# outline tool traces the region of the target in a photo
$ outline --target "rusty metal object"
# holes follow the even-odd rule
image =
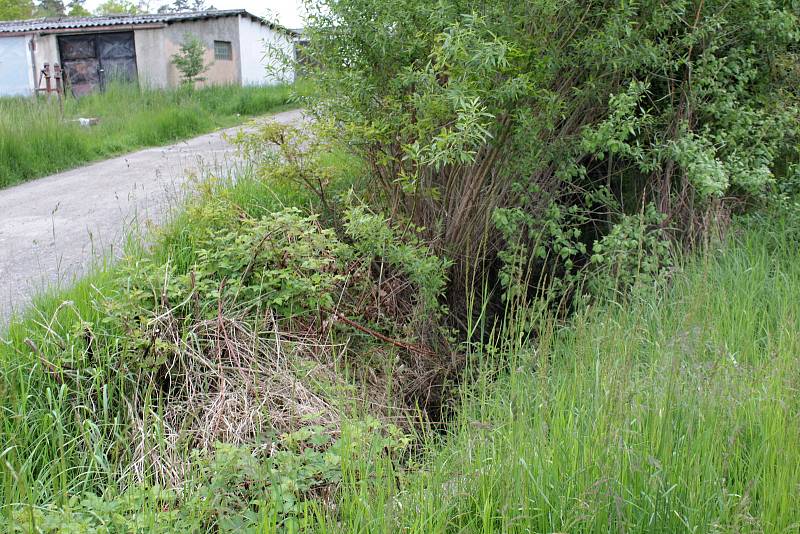
[[[64,89],[63,76],[64,72],[59,64],[55,64],[51,67],[50,63],[45,63],[40,72],[39,82],[35,91],[37,95],[44,92],[47,96],[48,100],[55,94],[59,104],[60,111],[63,117],[63,99],[65,95]],[[41,86],[44,80],[44,87]]]
[[[98,90],[103,90],[113,81],[132,82],[137,81],[137,69],[134,34],[130,32],[120,32],[116,33],[97,33],[62,36],[58,37],[59,48],[69,89],[75,97],[80,97]]]
[[[58,94],[64,96],[63,71],[59,64],[55,64],[53,67],[54,73],[53,75],[55,80],[55,88]]]
[[[54,64],[51,69],[50,63],[45,63],[41,70],[38,85],[36,91],[38,93],[45,93],[49,96],[55,92],[59,98],[64,95],[63,88],[63,70],[59,64]],[[44,83],[44,87],[42,87],[43,81]]]

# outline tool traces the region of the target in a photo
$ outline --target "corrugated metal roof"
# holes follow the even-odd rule
[[[246,16],[269,26],[274,29],[292,33],[291,31],[269,22],[242,9],[235,10],[211,10],[195,12],[131,15],[114,15],[94,17],[53,17],[16,21],[0,22],[0,34],[37,32],[59,30],[73,30],[89,29],[97,27],[122,26],[131,26],[151,24],[166,24],[232,16]]]

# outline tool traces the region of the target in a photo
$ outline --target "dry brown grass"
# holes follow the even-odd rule
[[[377,418],[408,429],[422,390],[431,396],[431,385],[442,375],[439,367],[407,366],[408,358],[398,358],[399,347],[375,345],[370,360],[390,362],[384,368],[360,364],[350,355],[351,337],[333,342],[336,313],[322,321],[304,325],[298,320],[291,331],[280,327],[280,321],[268,309],[264,314],[226,312],[221,305],[217,317],[182,327],[170,311],[162,312],[148,321],[152,334],[158,337],[164,363],[154,370],[140,372],[134,394],[128,401],[129,418],[134,422],[131,445],[134,460],[130,468],[138,481],[150,477],[167,486],[178,487],[188,474],[189,457],[185,452],[193,450],[211,451],[215,443],[246,444],[269,448],[273,443],[268,437],[288,433],[307,425],[324,426],[335,438],[343,418],[365,411]],[[154,439],[154,428],[160,428],[161,439]],[[417,354],[413,361],[423,361]]]

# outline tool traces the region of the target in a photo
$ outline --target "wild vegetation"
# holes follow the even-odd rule
[[[472,264],[481,263],[480,270],[531,268],[534,280],[549,280],[525,290],[552,291],[552,280],[574,281],[584,268],[614,270],[615,248],[626,244],[615,236],[628,233],[629,215],[644,216],[653,236],[692,244],[738,205],[754,201],[772,185],[797,171],[785,172],[786,163],[797,158],[797,9],[793,2],[685,1],[672,2],[496,1],[421,2],[413,0],[320,2],[310,25],[309,66],[320,85],[319,113],[347,125],[339,131],[368,163],[387,209],[427,229],[426,235],[440,253],[456,260],[448,302],[463,315],[463,281]],[[497,286],[494,295],[511,289]]]
[[[236,137],[246,166],[235,182],[210,176],[172,223],[67,293],[44,297],[30,314],[11,325],[0,353],[2,514],[16,531],[263,532],[789,532],[798,528],[798,374],[800,271],[798,267],[798,10],[794,3],[697,0],[670,2],[339,0],[312,3],[305,69],[319,91],[304,102],[314,120],[298,127],[268,124]]]
[[[519,331],[521,322],[515,320],[501,342],[478,349],[472,354],[478,382],[462,390],[458,414],[445,438],[434,436],[425,441],[425,453],[408,467],[374,452],[343,467],[345,480],[335,510],[326,509],[306,520],[309,532],[607,532],[791,532],[800,525],[798,449],[793,442],[798,429],[797,379],[799,370],[797,325],[800,273],[796,243],[800,222],[796,205],[790,215],[739,219],[727,243],[716,242],[676,273],[670,286],[637,292],[625,302],[589,307],[564,324],[542,320],[535,343]],[[268,532],[274,525],[264,518]],[[507,356],[498,363],[498,352]]]
[[[292,89],[286,85],[270,88],[223,86],[194,90],[190,87],[173,90],[141,90],[135,86],[115,85],[106,91],[79,99],[67,98],[64,103],[63,115],[57,102],[43,99],[0,99],[0,188],[75,167],[85,163],[149,146],[155,146],[188,138],[221,127],[234,125],[245,121],[250,117],[293,106],[290,100]],[[86,127],[79,125],[78,118],[98,118],[98,126]]]
[[[194,87],[197,82],[205,81],[203,75],[211,65],[204,62],[205,46],[201,40],[196,36],[191,34],[186,34],[183,39],[179,52],[172,56],[171,61],[176,67],[181,74],[182,83]]]
[[[204,252],[206,238],[194,240],[197,225],[206,236],[217,222],[231,228],[226,209],[245,210],[244,228],[294,227],[296,235],[275,236],[277,243],[298,240],[301,255],[320,227],[281,205],[311,201],[288,185],[271,188],[249,179],[231,188],[213,189],[164,233],[152,253],[132,252],[118,270],[100,272],[66,294],[44,299],[26,323],[13,325],[3,356],[4,398],[3,511],[14,532],[78,532],[95,529],[117,532],[257,531],[358,532],[451,532],[606,531],[610,526],[636,532],[714,531],[785,532],[797,526],[798,460],[792,437],[798,431],[796,391],[800,273],[797,247],[800,205],[736,221],[726,242],[714,241],[699,257],[683,260],[668,285],[641,287],[624,300],[589,307],[565,323],[540,315],[535,338],[520,317],[530,310],[517,308],[487,343],[464,345],[473,382],[462,386],[446,432],[415,427],[402,403],[387,411],[392,383],[408,384],[400,374],[376,382],[374,373],[394,368],[391,348],[345,323],[334,326],[323,344],[318,330],[297,330],[308,310],[318,308],[318,292],[305,293],[303,285],[317,282],[302,265],[317,269],[326,256],[291,256],[287,267],[252,270],[269,279],[287,274],[300,287],[256,289],[274,304],[286,290],[294,295],[281,306],[295,306],[292,330],[283,332],[269,322],[283,318],[252,295],[255,284],[226,288],[203,260],[191,262],[191,256],[212,253],[235,261],[216,262],[246,272],[255,247],[248,231],[239,245]],[[185,293],[193,275],[174,275],[183,265],[196,265],[197,298]],[[143,314],[138,332],[118,328],[137,311]],[[266,251],[263,268],[288,249]],[[230,290],[222,312],[214,289]],[[335,167],[354,164],[338,155],[328,160]],[[328,249],[342,246],[330,235],[319,246]],[[142,360],[142,345],[159,350]],[[250,288],[250,298],[231,299]]]

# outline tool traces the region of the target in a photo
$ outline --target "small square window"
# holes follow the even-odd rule
[[[214,51],[216,60],[233,60],[232,46],[231,42],[225,41],[214,41]]]

